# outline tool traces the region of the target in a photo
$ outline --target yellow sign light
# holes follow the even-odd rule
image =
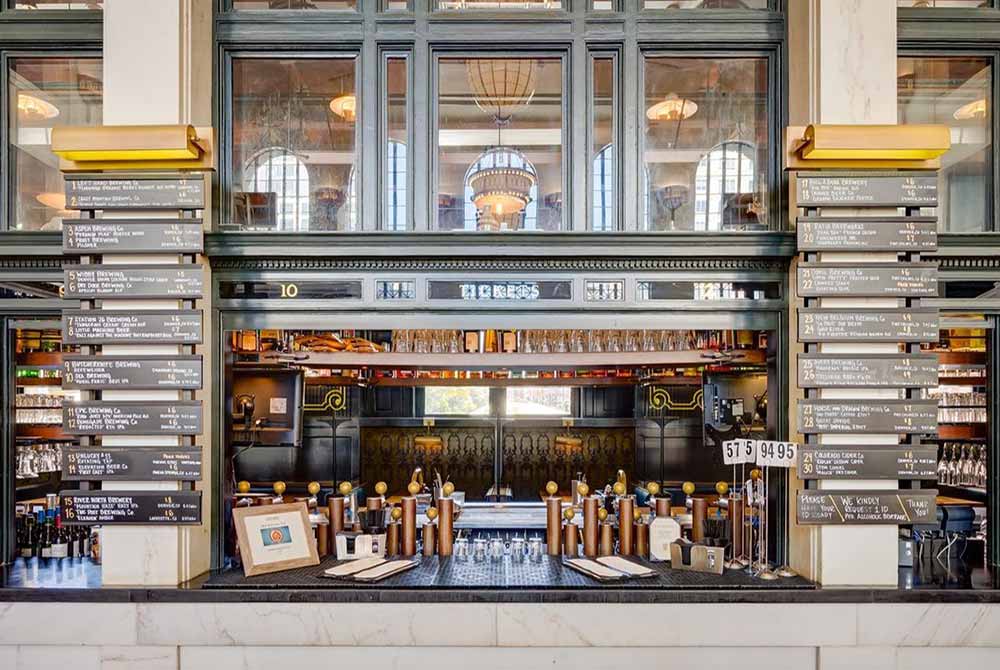
[[[805,160],[860,160],[893,161],[934,160],[950,149],[950,135],[947,127],[942,125],[810,125],[805,130],[802,145],[799,150],[800,157]]]
[[[164,168],[185,169],[212,169],[212,134],[209,128],[202,131],[188,125],[138,125],[134,126],[58,127],[52,130],[52,150],[63,160],[63,170],[140,169],[160,169]]]

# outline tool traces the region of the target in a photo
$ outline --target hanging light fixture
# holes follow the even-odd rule
[[[671,92],[661,101],[651,106],[647,110],[646,115],[649,120],[658,121],[676,121],[685,120],[692,117],[698,110],[698,105],[693,101],[689,99],[679,97],[676,93]]]
[[[51,119],[59,116],[60,112],[58,108],[44,99],[25,93],[19,93],[17,103],[19,116],[23,119],[30,121],[41,121]]]
[[[468,183],[472,190],[472,201],[480,214],[481,227],[485,229],[499,229],[505,218],[522,212],[531,200],[530,192],[537,182],[537,175],[534,169],[521,151],[510,147],[496,146],[485,151],[476,160],[468,178]]]
[[[470,59],[466,61],[466,70],[468,82],[476,103],[484,112],[492,113],[500,124],[509,121],[513,108],[529,103],[535,92],[537,73],[536,61],[532,59],[491,58],[487,59]]]
[[[36,201],[48,208],[62,211],[66,209],[66,198],[64,193],[60,192],[40,192],[35,197]]]
[[[984,119],[987,115],[987,102],[984,97],[966,104],[956,110],[953,115],[956,120],[963,120]]]
[[[332,112],[349,122],[355,121],[357,108],[357,98],[352,92],[332,99],[329,106]]]

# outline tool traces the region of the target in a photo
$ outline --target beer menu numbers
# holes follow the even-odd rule
[[[92,401],[66,405],[63,409],[63,428],[68,435],[196,435],[202,433],[202,407],[200,401]]]
[[[67,253],[94,254],[109,252],[138,254],[147,253],[200,253],[203,249],[203,230],[201,220],[165,220],[161,221],[137,219],[90,219],[70,220],[63,221],[63,251]]]
[[[200,344],[202,340],[202,310],[134,311],[92,310],[64,310],[62,321],[63,342],[67,344],[102,344],[106,342],[121,344]]]
[[[125,447],[81,447],[70,450],[64,454],[63,467],[63,479],[67,481],[113,480],[152,481],[199,481],[202,476],[202,453],[201,448]]]
[[[104,177],[67,177],[65,181],[66,207],[71,210],[196,210],[205,208],[205,180],[200,174],[192,177],[183,176],[122,178]]]
[[[63,359],[63,387],[70,389],[104,389],[127,388],[135,390],[196,390],[202,388],[202,360],[200,356],[188,356],[166,357],[147,356],[123,357],[66,355]]]
[[[61,511],[63,523],[71,525],[147,524],[201,524],[201,491],[174,491],[168,492],[146,491],[61,491]]]
[[[806,208],[817,207],[848,207],[852,208],[873,207],[936,207],[938,199],[938,179],[934,171],[904,175],[898,174],[871,175],[863,173],[843,174],[799,173],[797,180],[797,206]]]
[[[799,309],[798,314],[798,326],[799,340],[804,343],[845,342],[937,342],[939,335],[939,318],[937,309],[917,308],[901,308],[892,310],[842,309]]]
[[[805,252],[834,251],[895,251],[899,252],[916,251],[933,251],[937,249],[937,220],[933,217],[855,217],[834,216],[830,217],[798,217],[796,225],[799,250]]]

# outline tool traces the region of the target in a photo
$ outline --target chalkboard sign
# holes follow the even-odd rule
[[[136,356],[130,357],[67,355],[63,358],[63,389],[107,389],[128,388],[134,390],[194,390],[202,388],[202,356]]]
[[[175,525],[201,523],[201,491],[172,491],[168,492],[146,491],[85,491],[69,490],[60,492],[62,523],[70,525],[104,525],[152,524]]]
[[[895,447],[850,445],[799,450],[797,467],[799,478],[804,480],[819,479],[868,479],[933,480],[937,478],[937,446],[905,446]]]
[[[937,265],[930,263],[858,264],[828,263],[801,263],[797,270],[797,293],[803,297],[934,297],[938,295],[938,276]]]
[[[151,265],[145,266],[81,265],[65,268],[64,273],[65,299],[130,299],[134,298],[195,299],[202,297],[204,273],[201,265]]]
[[[929,308],[917,309],[910,308],[893,310],[817,309],[799,309],[798,314],[798,330],[800,342],[809,343],[836,342],[937,342],[939,337],[939,315],[937,309]]]
[[[201,344],[203,319],[201,310],[170,310],[144,311],[64,310],[62,318],[63,343],[68,344],[194,344]]]
[[[190,254],[203,252],[203,229],[201,220],[175,220],[163,221],[112,219],[96,219],[70,220],[63,221],[63,252],[68,253],[95,254],[112,253],[181,253]]]
[[[805,434],[830,433],[909,433],[932,434],[937,432],[938,400],[931,399],[879,400],[825,400],[805,399],[798,402],[798,430]]]
[[[925,490],[871,491],[799,491],[797,498],[797,518],[799,524],[816,525],[853,525],[876,524],[902,525],[919,524],[937,524],[936,513],[936,490]]]
[[[936,207],[938,199],[938,179],[935,173],[916,173],[912,175],[888,174],[882,175],[858,174],[800,173],[796,179],[797,191],[797,207]]]
[[[66,208],[72,210],[110,210],[131,209],[135,210],[180,209],[192,210],[205,208],[205,183],[201,176],[190,177],[172,177],[128,178],[104,177],[69,178],[65,179]]]
[[[93,401],[65,405],[63,409],[63,431],[69,435],[196,435],[202,433],[202,407],[200,401]]]
[[[796,226],[799,251],[887,251],[910,252],[933,251],[937,249],[937,218],[931,217],[798,217]]]
[[[128,447],[72,447],[63,450],[62,479],[68,481],[101,480],[168,481],[199,481],[202,477],[202,452],[200,448]]]
[[[811,354],[798,354],[798,385],[802,388],[852,388],[933,387],[938,385],[938,358],[932,354],[857,354],[853,355]]]

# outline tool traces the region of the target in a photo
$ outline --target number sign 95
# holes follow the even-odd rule
[[[791,468],[794,464],[797,452],[797,444],[789,442],[765,441],[759,441],[757,449],[756,464],[760,466],[770,466]]]

